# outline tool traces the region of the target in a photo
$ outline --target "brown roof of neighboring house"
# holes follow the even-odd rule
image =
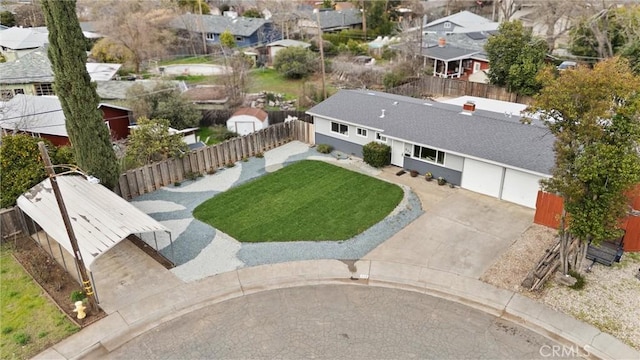
[[[239,108],[231,117],[235,116],[246,115],[252,116],[258,119],[262,122],[263,122],[267,119],[268,115],[266,112],[261,109],[257,108]]]
[[[198,102],[199,101],[226,100],[228,96],[227,95],[224,86],[208,86],[206,87],[197,87],[186,90],[183,94],[187,99]]]

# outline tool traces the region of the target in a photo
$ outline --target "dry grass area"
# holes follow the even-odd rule
[[[639,304],[640,294],[640,280],[634,277],[640,267],[640,253],[625,253],[622,262],[611,267],[595,264],[590,273],[584,273],[586,282],[583,290],[574,290],[556,283],[551,279],[541,291],[531,292],[524,289],[519,285],[547,248],[555,242],[556,231],[534,224],[482,275],[481,280],[499,287],[523,294],[596,327],[602,331],[612,335],[640,351],[640,308]]]

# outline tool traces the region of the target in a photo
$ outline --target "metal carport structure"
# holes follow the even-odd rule
[[[56,177],[77,241],[79,250],[90,275],[92,284],[98,300],[96,286],[91,270],[91,266],[99,257],[132,234],[155,233],[161,231],[168,234],[173,254],[173,244],[170,231],[164,226],[117,195],[100,184],[90,182],[82,176],[70,175]],[[17,200],[17,204],[21,211],[25,214],[43,230],[48,242],[50,236],[72,256],[77,257],[73,250],[49,178],[40,183],[21,195]],[[50,243],[49,245],[50,254],[55,258]],[[63,263],[64,257],[60,248]]]

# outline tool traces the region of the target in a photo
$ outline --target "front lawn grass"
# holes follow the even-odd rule
[[[6,245],[1,248],[0,263],[0,308],[1,320],[0,343],[0,359],[21,359],[30,358],[78,330],[76,326],[44,295],[42,291],[11,255],[11,251]]]
[[[226,233],[242,242],[346,240],[362,232],[387,216],[399,203],[404,195],[402,189],[396,185],[320,161],[304,160],[296,163],[220,194],[202,203],[193,212],[194,217]]]

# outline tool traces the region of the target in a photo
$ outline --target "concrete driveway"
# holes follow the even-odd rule
[[[408,174],[396,176],[398,168],[388,167],[378,177],[409,186],[419,196],[425,213],[365,256],[364,260],[378,260],[416,265],[449,272],[466,277],[479,278],[484,272],[532,223],[534,210],[462,189],[445,186],[438,186],[435,181],[427,182],[421,177],[412,178]]]

